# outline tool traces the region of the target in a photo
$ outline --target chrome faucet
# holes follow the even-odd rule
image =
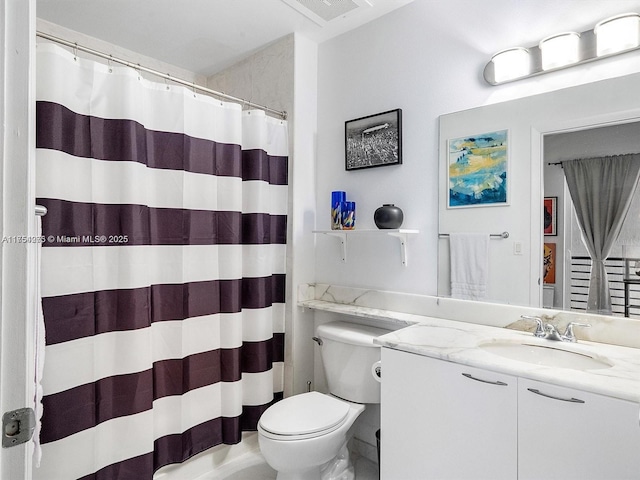
[[[575,322],[569,322],[564,333],[565,334],[560,334],[555,326],[549,323],[545,323],[540,317],[535,316],[521,315],[521,318],[528,320],[532,320],[536,321],[536,329],[533,335],[539,338],[544,338],[549,340],[567,342],[573,343],[578,342],[573,331],[573,326],[590,327],[590,324]]]
[[[555,341],[564,341],[562,335],[560,335],[560,334],[555,326],[549,323],[544,324],[545,334],[544,338]]]
[[[521,316],[522,320],[523,319],[536,321],[537,327],[536,325],[536,329],[533,335],[539,338],[545,338],[546,336],[545,327],[543,322],[541,318],[536,316],[522,315]]]
[[[565,342],[569,342],[573,343],[578,342],[574,334],[573,329],[574,326],[585,327],[591,327],[590,324],[575,322],[570,322],[567,326],[565,332],[561,337],[561,340]]]

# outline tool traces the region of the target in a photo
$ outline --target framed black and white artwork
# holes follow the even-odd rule
[[[347,171],[367,168],[402,164],[402,109],[396,109],[389,111],[351,120],[345,122],[345,167]]]

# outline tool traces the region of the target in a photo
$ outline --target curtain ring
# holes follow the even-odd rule
[[[195,82],[192,82],[193,93],[193,97],[196,98],[197,98],[196,90],[196,86]]]
[[[166,91],[170,90],[170,87],[167,81],[170,80],[170,74],[167,73],[164,79],[165,81]]]
[[[111,67],[111,62],[113,57],[114,56],[110,55],[108,61],[108,72],[111,73],[113,72],[112,65]]]
[[[74,61],[77,61],[77,57],[78,45],[77,43],[74,43],[73,51],[74,57]]]
[[[138,76],[138,80],[139,80],[143,79],[141,78],[140,65],[141,64],[137,64],[137,68],[135,68],[135,72],[136,71]]]

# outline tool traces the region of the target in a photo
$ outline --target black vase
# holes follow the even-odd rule
[[[375,210],[374,217],[374,222],[379,229],[399,229],[403,222],[403,213],[401,209],[392,204],[385,204],[377,209]]]

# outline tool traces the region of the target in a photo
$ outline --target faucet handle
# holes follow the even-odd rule
[[[546,334],[544,324],[541,318],[536,316],[522,315],[521,314],[521,318],[527,320],[533,320],[537,322],[535,333],[534,331],[534,336],[539,337],[545,337]]]
[[[574,334],[573,329],[574,326],[585,327],[591,327],[590,324],[575,322],[569,322],[566,328],[565,332],[561,337],[562,341],[574,343],[578,341],[577,340]]]

